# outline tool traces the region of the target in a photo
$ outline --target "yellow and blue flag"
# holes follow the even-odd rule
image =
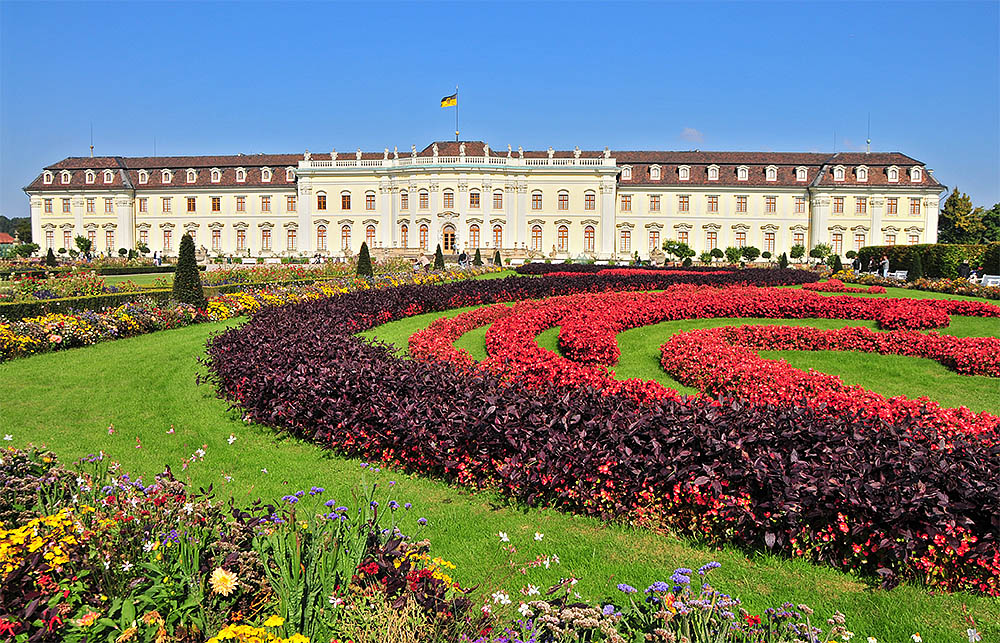
[[[443,97],[441,100],[441,108],[446,107],[457,106],[457,92],[449,96]]]

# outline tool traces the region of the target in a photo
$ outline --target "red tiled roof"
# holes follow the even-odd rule
[[[13,244],[15,241],[14,237],[7,233],[0,232],[0,244]]]

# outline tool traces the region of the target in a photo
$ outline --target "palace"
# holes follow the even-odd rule
[[[940,195],[945,188],[921,162],[901,153],[809,153],[662,151],[494,150],[482,141],[434,142],[422,150],[338,153],[167,157],[70,157],[49,166],[24,190],[30,198],[33,237],[43,249],[73,248],[76,235],[87,235],[97,251],[112,253],[141,245],[168,255],[176,253],[181,235],[187,232],[206,253],[264,257],[356,254],[365,240],[376,256],[413,256],[441,245],[447,254],[480,248],[488,255],[498,248],[506,258],[613,258],[662,256],[661,243],[669,238],[688,243],[696,252],[749,244],[776,255],[796,245],[830,244],[837,255],[865,245],[935,243]]]

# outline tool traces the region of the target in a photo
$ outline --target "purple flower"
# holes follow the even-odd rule
[[[343,513],[347,511],[349,509],[348,508],[344,506],[340,506],[335,509],[335,511],[339,513]]]
[[[302,497],[305,493],[305,491],[299,490],[301,491],[296,491],[294,495],[297,497]]]
[[[685,585],[690,584],[690,579],[691,569],[682,568],[675,570],[670,579],[676,585]]]
[[[298,497],[294,495],[285,495],[287,496],[283,496],[282,500],[290,504],[294,504],[298,502]]]
[[[392,510],[394,511],[399,508],[399,504],[395,501],[393,500],[388,503],[388,507]]]
[[[426,525],[427,523],[427,519],[422,517],[417,520],[418,524],[422,525]]]
[[[404,504],[404,508],[405,510],[409,510],[412,506],[412,504],[408,502]]]
[[[335,503],[336,502],[332,499],[327,501],[323,504],[327,507],[333,507]]]
[[[602,611],[602,612],[604,616],[609,616],[613,614],[615,610],[615,609],[614,605],[609,604],[605,606],[604,607]]]
[[[710,571],[717,568],[721,567],[721,563],[713,561],[699,568],[698,574],[704,576]]]
[[[648,594],[653,593],[665,593],[670,591],[670,586],[666,583],[662,581],[657,581],[648,587],[644,592]]]
[[[371,509],[377,509],[378,505],[378,502],[373,500],[370,504]]]
[[[635,593],[639,590],[625,583],[617,584],[617,589],[622,592],[626,594],[630,594]]]
[[[363,462],[359,464],[361,468],[366,468],[368,465],[369,464],[365,462]]]
[[[310,491],[310,495],[315,495],[323,493],[325,489],[321,487],[317,487],[313,486]]]

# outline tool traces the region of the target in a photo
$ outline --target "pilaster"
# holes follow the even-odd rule
[[[615,210],[616,186],[613,178],[602,180],[600,187],[601,208],[600,213],[600,243],[598,247],[599,256],[606,258],[613,256],[615,252],[616,215]]]
[[[306,254],[310,254],[313,248],[315,231],[312,223],[313,191],[310,179],[299,178],[297,206],[298,212],[297,251]],[[235,248],[235,242],[233,241],[231,248]],[[329,246],[329,234],[328,230],[328,248]],[[328,202],[328,208],[332,205]]]

